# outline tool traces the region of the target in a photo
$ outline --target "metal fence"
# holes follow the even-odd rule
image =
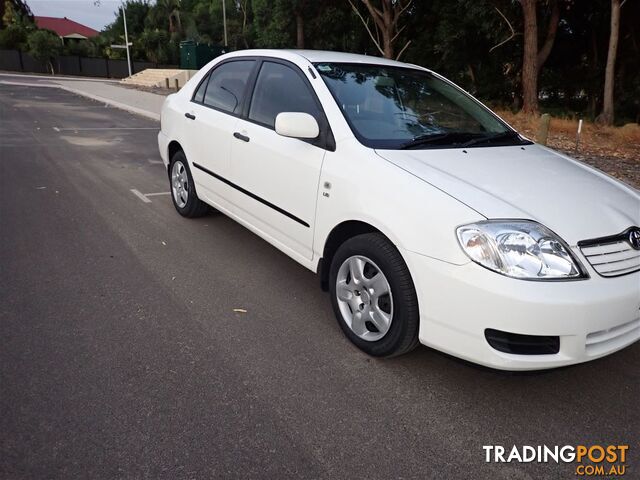
[[[52,62],[55,73],[65,75],[110,78],[124,78],[128,76],[127,61],[102,58],[95,58],[65,55],[60,55]],[[18,50],[0,50],[0,70],[35,73],[50,73],[46,63],[38,61],[29,54]],[[177,68],[177,65],[160,65],[152,62],[132,61],[132,73],[136,73],[149,68]]]

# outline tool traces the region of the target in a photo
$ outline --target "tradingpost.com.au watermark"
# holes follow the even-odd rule
[[[485,462],[490,463],[550,463],[548,462],[575,464],[575,475],[582,476],[623,476],[626,472],[626,462],[629,445],[595,445],[533,446],[524,445],[520,446],[513,445],[510,449],[500,445],[486,445],[482,447],[485,453]]]

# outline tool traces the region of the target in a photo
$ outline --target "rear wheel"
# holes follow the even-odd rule
[[[174,206],[180,215],[189,218],[193,218],[201,216],[207,213],[210,207],[198,198],[193,180],[186,157],[182,151],[178,151],[172,157],[169,169],[169,175],[171,195]]]
[[[385,237],[377,232],[352,237],[340,246],[333,258],[330,271],[330,290],[333,308],[341,328],[349,339],[362,350],[373,356],[395,356],[408,352],[418,345],[419,312],[416,292],[406,264],[395,246]]]

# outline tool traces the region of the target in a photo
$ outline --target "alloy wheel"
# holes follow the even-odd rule
[[[184,164],[179,160],[174,162],[171,172],[171,177],[172,193],[174,200],[179,208],[184,208],[187,204],[189,195],[188,190],[189,185],[187,172]]]
[[[336,281],[336,295],[339,308],[345,323],[358,337],[366,341],[377,341],[384,337],[389,330],[393,317],[393,300],[390,284],[381,269],[369,258],[360,255],[356,255],[348,258],[343,262],[338,271]]]

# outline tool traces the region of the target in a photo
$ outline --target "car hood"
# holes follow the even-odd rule
[[[616,234],[633,225],[640,225],[640,192],[582,163],[538,145],[458,149],[376,150],[378,155],[457,199],[487,218],[533,219],[553,230],[572,246],[581,240]]]

